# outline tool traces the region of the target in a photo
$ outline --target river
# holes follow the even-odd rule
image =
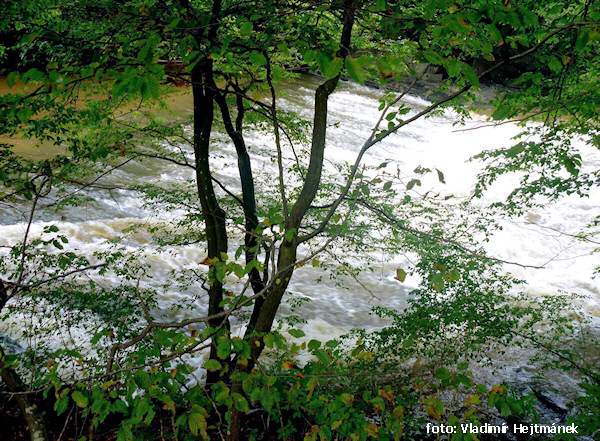
[[[599,244],[581,241],[573,237],[598,215],[599,189],[595,189],[589,198],[565,197],[545,208],[532,210],[518,219],[501,219],[502,230],[495,233],[486,247],[490,255],[500,259],[543,268],[536,269],[506,264],[506,270],[527,281],[524,291],[533,295],[542,296],[571,292],[586,296],[583,307],[593,317],[600,320],[600,288],[598,280],[592,277],[598,260],[592,252]],[[453,125],[456,115],[449,111],[443,114],[416,121],[371,149],[364,160],[366,164],[375,165],[390,161],[408,173],[420,166],[443,171],[446,183],[442,184],[432,177],[423,181],[422,193],[429,190],[462,198],[470,196],[481,163],[466,161],[481,150],[507,146],[520,130],[515,124],[488,125],[483,116],[476,115],[464,126]],[[202,245],[179,247],[176,253],[157,250],[146,233],[123,235],[122,231],[134,223],[159,224],[183,213],[161,212],[146,208],[136,193],[126,190],[117,190],[110,193],[90,190],[86,194],[92,199],[82,207],[68,208],[60,213],[40,212],[33,225],[33,235],[49,224],[57,224],[70,241],[68,247],[90,255],[96,250],[109,248],[106,240],[124,236],[122,245],[131,251],[142,251],[145,261],[151,268],[152,279],[141,281],[146,286],[162,287],[173,269],[196,267],[206,256]],[[361,274],[359,283],[349,277],[342,278],[344,287],[324,276],[322,270],[308,265],[296,271],[289,289],[292,298],[308,299],[293,312],[308,321],[304,328],[308,338],[334,338],[353,328],[381,325],[369,312],[376,305],[400,309],[405,306],[408,294],[418,281],[410,276],[403,284],[394,279],[395,269],[408,263],[402,255],[382,256],[376,271]],[[343,83],[331,97],[326,156],[328,168],[343,160],[351,162],[379,116],[378,109],[381,91],[350,83]],[[178,185],[194,178],[190,171],[164,162],[128,163],[105,181],[123,186],[155,180],[165,185]],[[206,314],[205,303],[196,297],[199,287],[183,293],[174,282],[170,288],[162,288],[156,315],[164,319],[180,319]],[[303,118],[311,119],[313,95],[318,79],[305,76],[281,88],[280,108],[293,111]],[[268,181],[277,169],[263,150],[272,141],[269,135],[251,131],[248,135],[249,149],[258,178]],[[0,206],[0,246],[11,245],[22,239],[25,229],[24,212]],[[216,156],[213,164],[219,179],[234,190],[238,188],[233,150],[222,140],[214,143]],[[170,108],[179,119],[191,116],[191,93],[181,90],[169,98]],[[504,198],[516,182],[516,176],[499,179],[480,204]],[[18,341],[22,318],[14,317],[0,324],[0,332],[11,335]],[[583,147],[584,167],[600,168],[600,154]],[[19,140],[19,152],[39,157],[45,157],[47,147],[37,148]],[[428,102],[423,98],[408,96],[404,99],[415,109],[423,108]],[[171,310],[171,306],[188,302],[194,309]],[[87,338],[82,327],[76,341],[85,342]],[[291,314],[291,305],[282,306],[281,315]],[[62,340],[57,336],[55,344],[60,345]],[[116,281],[107,279],[103,283],[110,284]]]

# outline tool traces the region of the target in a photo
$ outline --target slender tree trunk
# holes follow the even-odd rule
[[[50,441],[43,415],[33,394],[28,394],[24,385],[17,372],[13,369],[4,365],[4,351],[0,347],[0,376],[5,384],[7,389],[11,392],[15,394],[14,397],[26,421],[30,435],[31,441]]]
[[[242,191],[242,200],[245,222],[245,261],[248,263],[256,258],[258,252],[257,247],[258,245],[255,231],[258,225],[258,219],[256,211],[256,201],[254,180],[251,161],[247,149],[242,129],[243,128],[244,106],[242,97],[238,95],[236,98],[237,114],[234,126],[225,96],[217,93],[215,97],[221,111],[222,118],[226,130],[235,147],[238,161],[238,168]],[[263,290],[265,286],[259,271],[255,268],[252,268],[248,276],[254,292],[257,293]],[[251,317],[248,327],[253,327],[255,322]],[[255,302],[259,305],[263,298],[259,298]]]
[[[247,264],[256,258],[258,245],[255,231],[258,225],[258,219],[256,211],[256,202],[254,181],[250,157],[248,153],[242,131],[244,111],[242,96],[237,96],[236,100],[237,106],[237,113],[236,122],[234,127],[226,97],[217,93],[216,101],[220,108],[223,122],[226,130],[235,147],[238,160],[238,168],[242,190],[242,202],[245,220],[245,259]],[[240,439],[243,419],[243,413],[231,407],[229,428],[227,439],[231,441],[236,441]],[[253,290],[256,294],[264,289],[265,285],[260,273],[256,268],[252,268],[248,275]],[[248,324],[247,333],[252,332],[264,301],[264,298],[256,298],[253,311]],[[230,392],[244,394],[241,382],[233,378]],[[231,362],[231,370],[236,371],[237,356]]]
[[[251,319],[252,327],[248,328],[245,337],[250,339],[251,357],[246,368],[249,372],[253,368],[264,348],[263,335],[271,330],[278,309],[292,277],[296,262],[298,243],[298,231],[304,217],[315,197],[320,184],[324,155],[328,112],[327,108],[329,96],[336,89],[340,75],[326,81],[317,88],[315,95],[315,109],[310,160],[307,174],[303,188],[286,221],[286,231],[294,230],[294,234],[291,240],[284,239],[279,249],[277,265],[277,278],[265,294],[264,299],[260,299],[260,304],[256,303]],[[349,53],[351,38],[351,34],[354,22],[356,8],[352,0],[345,0],[343,7],[343,24],[341,40],[341,48],[337,55],[344,59]],[[228,441],[238,441],[241,436],[241,429],[243,422],[243,414],[232,408]],[[241,393],[241,384],[233,383],[234,392]]]
[[[43,415],[38,406],[36,398],[31,394],[25,394],[26,390],[23,383],[15,369],[5,366],[5,354],[4,350],[0,345],[0,377],[5,384],[7,389],[15,394],[14,396],[20,409],[24,416],[30,433],[31,441],[49,441],[49,437],[47,431]],[[0,281],[0,310],[1,312],[9,298],[9,292],[5,284]]]
[[[222,259],[222,253],[227,253],[228,246],[225,213],[218,203],[211,177],[211,172],[209,160],[210,154],[210,139],[213,123],[215,94],[213,74],[213,63],[208,55],[193,67],[191,74],[193,98],[194,122],[194,146],[197,188],[204,218],[209,261],[217,262]],[[223,284],[216,277],[212,266],[209,270],[210,282],[208,315],[215,315],[223,310],[221,303],[223,299]],[[221,0],[214,0],[206,38],[210,45],[215,44],[222,6]],[[222,326],[229,327],[228,320],[219,318],[211,321],[209,325],[214,328]],[[207,372],[207,383],[214,383],[220,379],[219,372]],[[216,360],[216,338],[212,339],[210,358]],[[198,42],[204,44],[204,36],[201,32],[194,36]]]
[[[208,79],[212,77],[212,61],[207,58],[196,65],[192,72],[192,82],[194,105],[194,145],[196,172],[197,187],[205,224],[208,253],[208,258],[214,261],[221,260],[221,253],[227,253],[228,248],[225,215],[217,200],[211,177],[211,173],[209,161],[209,149],[214,113],[214,92],[209,85]],[[222,311],[223,285],[214,275],[214,269],[210,268],[208,274],[212,273],[210,279],[208,315],[213,315]],[[215,382],[218,378],[218,373],[209,373],[207,377],[207,383]],[[223,320],[219,318],[210,322],[210,326],[215,328],[221,326]],[[216,344],[214,340],[211,346],[211,358],[216,358]]]
[[[303,219],[314,199],[320,184],[325,148],[329,97],[336,88],[339,81],[339,75],[322,83],[315,92],[315,106],[310,161],[304,185],[296,202],[293,206],[286,222],[286,231],[295,231],[291,241],[284,240],[279,249],[277,268],[278,278],[266,294],[264,303],[257,318],[255,330],[258,334],[269,332],[272,326],[276,313],[290,281],[295,267],[298,242],[297,234]],[[355,6],[352,0],[345,0],[343,7],[343,23],[340,49],[337,55],[344,59],[348,55],[351,41],[351,34],[355,17]],[[264,347],[261,338],[255,337],[251,343],[252,362],[258,359]]]

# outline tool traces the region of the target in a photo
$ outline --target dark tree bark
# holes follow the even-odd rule
[[[196,160],[196,174],[199,196],[205,221],[209,258],[219,260],[222,253],[227,253],[227,236],[224,211],[219,205],[212,183],[209,162],[209,149],[214,113],[214,102],[219,106],[226,130],[236,149],[242,192],[242,201],[245,218],[245,232],[246,262],[253,260],[257,254],[257,240],[254,232],[258,226],[255,191],[251,164],[242,131],[243,114],[244,110],[242,98],[237,96],[237,117],[234,125],[226,97],[219,92],[214,80],[212,60],[207,56],[192,69],[192,82],[194,101],[194,148]],[[277,279],[267,290],[264,297],[256,300],[246,336],[250,339],[251,359],[245,369],[252,370],[264,347],[261,335],[270,331],[277,311],[291,279],[295,267],[298,244],[298,234],[302,221],[317,193],[321,179],[326,137],[328,99],[337,86],[340,79],[339,75],[326,81],[318,87],[315,96],[315,108],[310,161],[305,183],[297,200],[286,217],[285,230],[295,232],[290,240],[285,239],[279,248],[277,263]],[[356,7],[352,0],[345,0],[342,6],[343,24],[339,56],[344,59],[349,52]],[[212,276],[209,292],[209,314],[222,312],[223,285]],[[220,0],[214,0],[206,39],[209,45],[215,44],[222,4]],[[241,438],[242,413],[233,408],[230,412],[228,441],[237,441]],[[248,275],[254,292],[264,291],[265,285],[258,270],[254,270]],[[216,372],[208,374],[207,380],[209,384],[223,379],[223,375]],[[216,345],[214,339],[211,348],[211,358],[216,358]],[[232,386],[234,392],[241,392],[241,385],[234,382]],[[216,327],[224,325],[218,320],[210,325]],[[197,36],[197,42],[201,42],[201,37]]]
[[[221,111],[222,118],[226,130],[235,147],[238,161],[238,168],[242,191],[242,200],[245,222],[245,261],[248,263],[256,258],[258,252],[257,247],[258,245],[255,231],[258,225],[258,219],[256,211],[256,201],[254,180],[250,156],[249,156],[243,134],[243,120],[245,111],[242,97],[237,94],[236,101],[237,113],[235,127],[232,120],[230,110],[225,96],[217,92],[215,97]],[[258,293],[263,290],[265,286],[259,271],[253,267],[249,274],[249,278],[254,292]],[[261,297],[255,301],[258,302],[263,299]],[[253,322],[251,318],[250,325],[251,327]]]
[[[0,346],[0,376],[9,391],[13,393],[19,407],[26,421],[30,433],[31,441],[49,441],[49,438],[43,415],[38,405],[37,400],[32,394],[27,394],[24,385],[17,372],[13,369],[5,365],[5,354],[3,348]],[[1,312],[9,298],[9,291],[5,284],[0,281],[0,310]]]
[[[27,391],[17,372],[10,367],[5,366],[4,351],[0,347],[0,376],[8,391],[14,393],[14,397],[26,421],[30,435],[31,441],[50,441],[43,414],[38,404],[38,401],[35,396]]]
[[[297,200],[290,210],[290,214],[286,220],[285,230],[295,232],[291,240],[284,240],[279,249],[277,268],[278,279],[267,291],[264,302],[258,316],[255,328],[257,335],[251,338],[251,365],[256,361],[262,352],[264,345],[259,335],[270,331],[277,311],[283,296],[287,289],[295,268],[298,243],[298,233],[303,219],[311,205],[317,193],[320,184],[325,148],[328,110],[328,100],[338,84],[341,75],[339,75],[322,83],[315,92],[315,108],[312,137],[310,161],[304,185]],[[345,0],[343,6],[343,26],[340,44],[341,48],[338,53],[339,58],[345,58],[349,53],[352,29],[354,24],[356,8],[352,0]]]
[[[298,198],[286,220],[285,227],[286,231],[294,230],[294,234],[291,240],[284,239],[279,249],[277,264],[277,278],[267,291],[260,304],[256,304],[251,318],[252,328],[247,328],[246,337],[250,339],[251,358],[245,369],[249,371],[253,368],[264,347],[262,336],[271,330],[275,316],[292,277],[296,262],[298,244],[298,232],[302,222],[317,193],[320,183],[324,156],[327,122],[327,108],[329,96],[336,88],[341,75],[326,81],[317,88],[315,95],[315,109],[312,138],[310,162],[304,185]],[[351,40],[351,34],[355,16],[355,7],[352,0],[345,0],[343,7],[343,25],[340,50],[337,55],[344,59],[348,54]],[[232,408],[228,441],[238,441],[241,437],[241,430],[243,422],[243,414]],[[234,382],[232,392],[242,392],[241,384]]]
[[[208,258],[214,261],[221,260],[221,253],[227,253],[228,246],[225,213],[218,203],[211,177],[211,172],[209,160],[210,154],[210,139],[213,123],[215,95],[212,60],[207,56],[193,67],[191,77],[192,83],[194,114],[194,146],[197,188],[205,224],[208,253]],[[215,277],[214,269],[210,267],[209,274],[212,273],[209,290],[209,302],[208,315],[214,315],[223,311],[221,304],[223,297],[223,284]],[[222,5],[220,0],[215,0],[208,29],[207,38],[211,44],[215,42]],[[228,327],[228,319],[218,318],[209,322],[210,327],[217,328],[223,326]],[[214,383],[220,379],[218,372],[208,372],[207,377],[207,383]],[[216,339],[213,338],[210,357],[216,359]],[[201,45],[203,35],[196,35],[197,39]]]

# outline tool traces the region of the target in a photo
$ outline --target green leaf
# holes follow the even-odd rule
[[[8,74],[6,79],[8,87],[11,88],[16,82],[19,76],[19,72],[13,71]]]
[[[310,400],[310,397],[314,391],[318,383],[318,381],[317,377],[311,377],[307,383],[306,389],[309,393],[308,397]]]
[[[69,401],[69,397],[67,393],[64,396],[57,400],[54,406],[54,408],[57,413],[57,415],[61,415],[63,413],[67,410]]]
[[[144,62],[148,57],[151,52],[152,46],[151,42],[147,42],[142,48],[139,52],[137,57],[139,62]]]
[[[548,66],[553,72],[558,73],[562,70],[563,66],[562,62],[555,56],[552,56],[548,62]]]
[[[297,329],[289,329],[288,331],[290,335],[296,338],[300,338],[305,336],[305,335],[304,331]]]
[[[17,113],[17,117],[21,123],[26,124],[29,122],[30,116],[31,118],[33,111],[29,108],[20,108]]]
[[[131,428],[128,426],[122,425],[117,434],[117,441],[129,441],[133,440],[133,434]]]
[[[335,58],[330,62],[326,62],[324,66],[324,75],[329,79],[336,77],[340,73],[342,69],[344,64],[343,59],[339,58]]]
[[[209,359],[203,366],[205,369],[211,372],[214,372],[221,369],[222,367],[221,363],[217,360],[213,359]]]
[[[477,405],[481,404],[481,398],[477,395],[472,394],[470,396],[463,400],[466,404],[474,406]]]
[[[377,0],[376,3],[376,9],[380,11],[385,10],[388,8],[386,0]]]
[[[381,74],[387,76],[393,73],[393,69],[391,66],[385,59],[381,58],[376,58],[375,63],[377,67]],[[382,110],[383,108],[379,109]]]
[[[528,26],[536,26],[539,24],[539,20],[537,14],[532,11],[528,10],[524,10],[522,15],[523,23]]]
[[[22,79],[37,82],[43,79],[45,75],[44,74],[44,73],[36,68],[31,68],[33,69],[29,69],[26,73],[22,75]]]
[[[317,349],[313,351],[313,352],[319,361],[325,365],[329,365],[331,361],[331,359],[328,353],[328,352],[323,349]]]
[[[503,40],[502,34],[494,24],[488,24],[486,27],[489,33],[492,40],[496,43],[497,43]]]
[[[589,33],[589,29],[585,28],[581,29],[577,38],[575,45],[576,51],[580,51],[585,48],[589,41],[590,37]]]
[[[467,376],[463,374],[457,374],[456,376],[456,380],[464,385],[468,387],[470,387],[473,385],[473,381]]]
[[[232,396],[235,408],[239,410],[240,411],[245,412],[249,411],[249,404],[245,397],[238,393],[233,393]]]
[[[220,359],[224,359],[228,358],[231,352],[231,343],[228,337],[222,337],[218,339],[217,348],[217,355]]]
[[[515,114],[515,112],[513,108],[507,103],[501,103],[493,113],[491,117],[495,120],[502,120],[506,119]]]
[[[406,185],[407,190],[411,190],[415,185],[421,186],[421,181],[417,179],[413,179]]]
[[[241,278],[247,274],[244,267],[242,265],[234,263],[235,264],[232,264],[233,271],[238,278]]]
[[[346,405],[351,405],[354,400],[354,396],[352,394],[348,393],[341,393],[340,396],[341,401]]]
[[[113,409],[117,412],[124,414],[127,414],[129,410],[127,405],[123,400],[119,399],[117,399],[113,404]]]
[[[478,87],[480,83],[479,84],[479,80],[478,76],[472,66],[469,65],[465,63],[463,68],[463,72],[467,79],[473,86]]]
[[[170,396],[165,394],[161,394],[161,395],[157,397],[160,401],[164,403],[164,408],[168,410],[173,410],[175,409],[175,405],[174,401]]]
[[[249,60],[256,67],[260,67],[266,64],[268,62],[267,61],[264,55],[258,52],[254,51],[250,54]]]
[[[444,183],[445,185],[445,181],[444,174],[438,169],[436,169],[438,177],[439,182]]]
[[[427,51],[422,53],[423,58],[429,63],[436,65],[440,65],[443,63],[443,59],[440,55],[440,54],[436,52]]]
[[[441,367],[437,369],[435,373],[435,377],[438,379],[443,380],[449,379],[451,377],[451,373],[447,368]]]
[[[150,407],[150,402],[148,398],[145,398],[141,400],[136,400],[134,405],[133,414],[136,417],[142,418],[148,411]]]
[[[399,282],[404,282],[406,278],[407,274],[406,271],[400,268],[399,267],[396,271],[396,274],[395,279],[401,281]]]
[[[273,335],[271,333],[267,333],[263,338],[264,343],[267,348],[272,349],[274,345],[275,340]]]
[[[512,401],[509,401],[509,406],[511,410],[511,413],[518,415],[519,415],[523,413],[523,409],[522,407],[516,400],[510,399]]]
[[[206,432],[207,424],[205,416],[199,412],[192,412],[188,417],[188,425],[190,430],[194,436],[198,436],[202,432]]]
[[[240,27],[240,31],[241,35],[247,35],[251,33],[253,29],[253,25],[252,22],[248,21],[245,21]]]
[[[365,71],[356,60],[351,58],[347,58],[344,63],[346,68],[346,70],[351,79],[363,85],[365,78]]]
[[[315,59],[318,65],[319,69],[319,70],[322,74],[326,76],[328,71],[330,70],[330,65],[332,61],[331,57],[326,53],[325,53],[320,52],[315,54]]]
[[[137,385],[142,388],[147,389],[150,387],[150,377],[148,373],[146,371],[142,370],[138,370],[134,375],[134,379]]]
[[[321,346],[321,342],[317,340],[313,339],[311,340],[310,340],[307,346],[309,350],[313,351],[313,350],[317,349]]]
[[[83,408],[87,407],[88,403],[88,399],[86,395],[85,395],[80,391],[74,391],[72,394],[72,398],[78,407]]]
[[[307,63],[310,63],[314,61],[316,57],[317,53],[313,50],[310,49],[306,51],[303,54],[304,61]]]
[[[265,407],[265,409],[269,410],[273,409],[278,401],[279,397],[278,389],[265,387],[265,388],[260,389],[260,400],[261,404]]]
[[[214,276],[217,280],[218,281],[222,283],[225,278],[226,274],[226,264],[223,262],[218,262],[214,267]]]
[[[508,157],[514,157],[518,154],[522,152],[524,149],[523,145],[522,144],[518,144],[514,146],[507,150],[506,155]]]
[[[433,287],[436,292],[440,292],[443,290],[444,286],[444,279],[442,275],[438,273],[437,273],[432,276],[431,280]]]

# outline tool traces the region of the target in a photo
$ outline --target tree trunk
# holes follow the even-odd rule
[[[12,368],[5,366],[5,354],[4,350],[0,345],[0,375],[8,390],[13,393],[19,407],[26,421],[30,433],[31,441],[50,441],[43,416],[37,404],[37,401],[33,395],[24,393],[26,390],[17,372]],[[0,281],[0,310],[1,312],[10,296],[8,289],[5,284]]]
[[[194,145],[197,187],[205,224],[208,258],[217,261],[221,260],[221,253],[227,253],[228,245],[224,210],[219,205],[212,182],[209,161],[209,148],[214,112],[214,92],[209,86],[208,78],[212,78],[212,62],[209,58],[197,63],[192,72],[192,84],[194,104]],[[223,289],[222,282],[215,277],[214,267],[209,267],[210,281],[208,314],[213,315],[222,311]],[[218,373],[208,372],[207,377],[207,383],[215,382],[218,378]],[[210,326],[216,328],[222,325],[223,319],[219,318],[208,322]],[[211,358],[216,358],[216,343],[214,338],[211,347]]]
[[[245,338],[249,338],[251,354],[246,370],[250,371],[254,366],[264,348],[263,335],[271,330],[278,309],[289,284],[295,268],[298,244],[298,231],[304,217],[315,197],[320,183],[324,155],[328,112],[327,107],[329,97],[338,85],[340,75],[326,81],[318,87],[315,96],[315,113],[314,118],[310,161],[308,171],[303,188],[286,221],[286,231],[294,230],[293,240],[284,239],[279,249],[277,264],[276,279],[259,303],[255,303],[255,307],[251,318],[251,324],[246,331]],[[349,53],[350,43],[356,8],[352,0],[345,0],[343,7],[343,25],[341,39],[341,47],[338,53],[338,57],[345,58]],[[241,429],[243,421],[243,414],[232,407],[228,441],[238,441],[241,436]],[[241,392],[241,385],[235,382],[232,386],[237,392]]]
[[[238,163],[238,168],[242,191],[242,200],[245,222],[245,261],[248,263],[256,258],[258,252],[257,247],[258,245],[255,231],[258,225],[258,219],[256,211],[256,202],[255,189],[252,166],[245,142],[242,129],[243,125],[244,110],[243,99],[239,94],[236,98],[237,112],[235,127],[232,121],[228,104],[224,95],[216,93],[216,101],[220,108],[223,122],[226,130],[235,147]],[[257,293],[263,290],[265,285],[261,277],[260,273],[256,268],[252,268],[248,275],[253,291]],[[255,321],[250,318],[249,327],[253,327]],[[258,304],[263,298],[258,298],[255,302]]]
[[[291,241],[284,240],[279,249],[277,268],[277,280],[266,293],[264,303],[258,316],[255,329],[259,334],[269,332],[272,326],[276,313],[293,274],[295,267],[298,242],[298,233],[303,219],[314,199],[319,188],[323,164],[326,136],[329,97],[336,88],[339,81],[339,75],[322,83],[315,92],[315,108],[310,159],[309,166],[303,187],[297,200],[293,206],[286,222],[286,232],[293,230],[294,234]],[[337,55],[344,58],[348,55],[355,15],[355,7],[352,0],[345,0],[343,7],[343,23],[340,48]],[[253,338],[257,341],[251,341],[252,362],[258,358],[263,349],[262,339]]]
[[[3,357],[0,360],[0,375],[8,390],[13,393],[19,407],[26,421],[30,434],[31,441],[50,441],[43,415],[37,404],[37,399],[31,394],[25,392],[27,392],[18,374],[12,368],[4,366],[4,351],[0,348],[0,355]]]
[[[210,151],[210,139],[213,123],[215,94],[213,74],[213,63],[208,55],[193,67],[191,75],[193,98],[194,122],[194,146],[197,188],[205,224],[208,258],[215,262],[222,260],[221,253],[227,253],[228,245],[225,214],[218,202],[213,185],[209,161]],[[209,274],[210,281],[208,314],[213,315],[223,311],[221,304],[223,297],[223,284],[215,276],[214,267],[209,267]],[[222,5],[220,0],[214,0],[211,17],[208,27],[207,39],[210,44],[214,44],[219,23]],[[224,326],[228,329],[229,323],[227,318],[219,318],[210,321],[209,325],[214,328]],[[219,372],[207,372],[207,384],[216,383],[220,379]],[[212,339],[210,359],[216,359],[216,338]],[[203,43],[203,35],[199,34],[195,36],[199,43]]]

